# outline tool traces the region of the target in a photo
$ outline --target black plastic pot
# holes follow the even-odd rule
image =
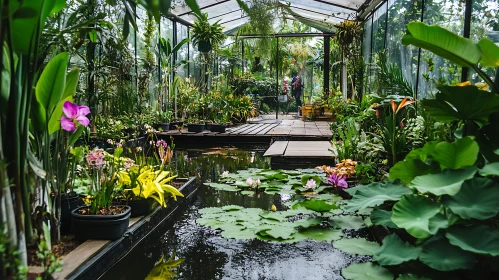
[[[218,124],[212,124],[210,130],[212,132],[216,132],[225,133],[227,126],[228,125]]]
[[[173,122],[170,122],[170,127],[168,127],[172,130],[178,129],[179,127],[183,126],[183,122],[181,121],[177,121]]]
[[[78,195],[79,194],[73,193],[69,194],[63,194],[61,197],[61,213],[60,228],[61,234],[67,234],[71,233],[71,213],[74,209],[78,208],[80,199]]]
[[[148,198],[150,199],[141,199],[125,201],[121,201],[122,206],[123,205],[127,205],[131,207],[131,218],[148,215],[149,214],[155,209],[158,204],[154,199]]]
[[[204,41],[199,41],[198,46],[198,51],[203,52],[210,52],[212,48],[212,44],[208,41],[206,41],[202,40]]]
[[[101,240],[115,240],[121,237],[127,230],[131,213],[131,207],[126,205],[126,212],[116,215],[84,215],[77,213],[81,209],[88,208],[88,206],[81,206],[71,212],[72,218],[73,231],[75,235],[75,239],[80,240],[96,239]]]
[[[190,132],[197,132],[195,133],[203,132],[205,128],[205,124],[187,124],[188,130]]]
[[[161,130],[163,132],[167,132],[169,130],[170,124],[171,123],[159,123],[155,125],[155,126],[157,130]]]

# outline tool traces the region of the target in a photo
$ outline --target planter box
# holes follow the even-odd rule
[[[121,201],[120,204],[123,205],[127,205],[131,207],[131,218],[133,218],[141,216],[145,216],[151,213],[158,205],[158,204],[155,199],[149,198],[147,199],[142,199],[125,201]]]
[[[182,126],[183,126],[183,122],[181,121],[177,121],[173,122],[170,122],[170,124],[169,129],[171,130],[175,130]]]
[[[163,132],[167,132],[169,130],[170,124],[171,123],[159,123],[155,125],[155,127],[157,130],[161,130]]]
[[[227,125],[219,124],[211,124],[210,131],[212,132],[216,132],[225,133],[226,131]]]
[[[88,208],[88,206],[82,206],[72,211],[71,215],[72,215],[73,230],[75,234],[75,239],[80,240],[96,239],[101,240],[115,240],[120,238],[127,230],[131,213],[131,209],[128,205],[125,212],[117,215],[84,215],[77,213],[81,209]]]
[[[187,124],[188,130],[188,132],[194,132],[198,133],[203,132],[205,128],[205,124]]]

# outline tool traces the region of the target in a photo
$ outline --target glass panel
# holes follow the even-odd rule
[[[386,40],[387,56],[390,63],[395,63],[399,68],[401,70],[404,77],[415,89],[418,61],[418,55],[419,51],[417,47],[409,46],[409,47],[402,45],[401,41],[406,32],[406,25],[412,21],[420,21],[421,19],[422,5],[421,0],[388,0],[388,26]]]
[[[460,81],[461,77],[461,67],[427,51],[422,50],[421,53],[419,82],[417,96],[419,100],[427,96],[432,96],[436,91],[436,85],[443,83],[456,83]],[[464,26],[464,18],[465,2],[458,0],[425,0],[424,15],[423,21],[428,24],[436,24],[458,34],[463,34]]]
[[[177,43],[179,43],[183,40],[188,37],[188,28],[185,26],[179,23],[177,23]],[[183,61],[187,61],[188,59],[188,44],[185,44],[178,50],[177,55],[177,63],[181,63]],[[185,65],[180,65],[176,70],[176,75],[180,76],[181,77],[187,77],[187,66]]]
[[[372,62],[371,55],[372,24],[372,18],[369,18],[364,24],[364,28],[362,46],[362,53],[364,61],[366,64],[366,74],[365,72],[366,78],[366,85],[370,85],[371,64]],[[365,88],[363,92],[369,92],[369,88]]]
[[[498,45],[499,41],[499,0],[485,0],[481,1],[475,1],[473,4],[472,16],[471,21],[471,39],[477,42],[483,38],[488,38]],[[470,68],[470,75],[473,83],[482,82],[482,79]],[[495,74],[492,68],[484,69],[489,77],[493,77]]]

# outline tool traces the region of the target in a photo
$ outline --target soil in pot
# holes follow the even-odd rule
[[[131,207],[131,218],[148,215],[150,213],[158,206],[158,203],[153,199],[149,198],[147,199],[142,199],[130,200],[126,201],[126,200],[121,201],[121,205],[127,205]]]
[[[221,124],[212,124],[210,130],[212,132],[216,132],[225,133],[226,131],[227,125]]]
[[[72,217],[73,231],[75,235],[75,239],[80,240],[96,239],[101,240],[115,240],[121,237],[126,231],[128,227],[131,214],[131,206],[113,205],[108,208],[100,210],[97,215],[90,215],[89,212],[90,208],[87,206],[83,206],[76,209],[71,213]]]
[[[189,124],[187,125],[188,129],[188,132],[197,132],[195,133],[203,132],[205,128],[205,124]]]

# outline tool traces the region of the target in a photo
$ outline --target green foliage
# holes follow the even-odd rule
[[[373,260],[384,266],[393,265],[398,265],[408,261],[415,260],[418,258],[421,252],[421,247],[415,247],[402,241],[396,234],[391,234],[383,239],[383,243],[377,252],[373,255]]]
[[[42,266],[44,270],[42,274],[35,279],[40,280],[48,280],[53,279],[53,273],[62,271],[61,267],[62,265],[62,261],[57,259],[55,255],[51,251],[50,229],[48,228],[47,224],[43,223],[43,234],[41,234],[38,246],[37,256],[40,260]]]
[[[378,243],[369,241],[363,238],[345,238],[334,242],[332,246],[346,253],[351,254],[364,255],[371,256],[375,254],[375,253],[380,247]]]
[[[208,18],[208,13],[203,13],[199,15],[195,15],[196,19],[193,26],[191,30],[192,32],[192,42],[196,45],[203,41],[207,42],[216,47],[227,37],[223,33],[223,26],[219,24],[220,20],[219,20],[212,24],[209,23]]]
[[[350,264],[347,268],[343,268],[341,272],[345,279],[354,280],[393,280],[393,275],[388,270],[380,266],[374,264],[370,262],[365,263],[358,263]]]
[[[404,195],[412,193],[411,189],[402,185],[389,182],[376,182],[364,187],[360,188],[355,194],[351,200],[349,200],[345,209],[349,211],[359,211],[364,209],[368,207],[378,206],[388,201],[397,201],[401,199]]]

